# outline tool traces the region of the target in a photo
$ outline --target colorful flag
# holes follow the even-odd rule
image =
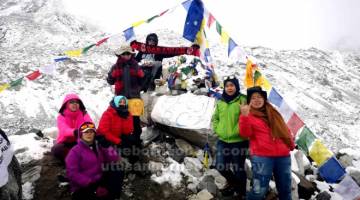
[[[72,57],[77,57],[81,56],[83,49],[79,49],[75,50],[69,50],[64,52],[67,56]]]
[[[326,161],[333,156],[333,154],[329,149],[328,151],[327,147],[318,139],[317,138],[310,148],[309,154],[312,159],[316,162],[318,166],[320,166]]]
[[[199,31],[201,31],[201,27],[203,23],[204,13],[204,9],[203,4],[201,0],[193,0],[191,3],[189,8],[187,14],[186,20],[184,26],[183,37],[188,40],[192,42],[194,42]]]
[[[146,22],[145,20],[140,20],[140,21],[133,23],[132,24],[133,27],[137,27]]]
[[[342,181],[338,184],[334,190],[336,193],[340,194],[343,198],[344,199],[349,199],[355,200],[355,199],[359,200],[360,196],[360,188],[358,185],[350,175],[345,175],[345,176]]]
[[[182,6],[186,9],[184,10],[188,11],[192,2],[192,0],[188,0],[184,2],[183,1]]]
[[[253,64],[251,60],[249,59],[248,58],[246,65],[246,70],[244,80],[244,86],[247,88],[253,87],[254,86],[253,71]]]
[[[71,59],[68,57],[60,57],[62,58],[58,58],[54,59],[54,62],[59,62]]]
[[[290,107],[285,101],[283,101],[279,108],[279,111],[282,116],[283,117],[285,122],[286,122],[290,119],[294,112]]]
[[[133,27],[131,27],[127,29],[124,31],[124,35],[127,42],[128,41],[135,37],[135,33],[134,32]]]
[[[321,176],[327,183],[335,183],[342,178],[345,174],[346,173],[344,168],[335,157],[332,157],[328,160],[318,169]]]
[[[47,75],[52,75],[55,71],[55,64],[51,64],[49,65],[45,65],[47,66],[40,67],[40,72]]]
[[[229,36],[227,32],[222,30],[221,35],[221,42],[224,44],[228,44],[229,38]]]
[[[208,20],[207,21],[207,25],[209,29],[215,20],[214,16],[210,13],[209,12]]]
[[[273,104],[280,108],[281,105],[283,101],[283,99],[280,95],[276,90],[275,88],[272,88],[269,95],[269,101]]]
[[[299,149],[303,151],[306,155],[309,155],[309,150],[314,141],[315,141],[316,137],[310,130],[308,127],[304,126],[296,141],[296,143]]]
[[[228,56],[230,56],[230,55],[233,50],[237,45],[233,40],[234,39],[229,38],[228,45]]]
[[[222,31],[222,27],[218,21],[216,21],[216,29],[219,35],[221,35]]]
[[[156,18],[160,16],[158,15],[156,15],[146,20],[147,23],[149,23]]]
[[[287,123],[288,128],[289,128],[293,135],[294,136],[296,136],[297,133],[300,128],[304,126],[304,123],[299,117],[296,113],[293,113],[293,114]]]
[[[24,77],[22,77],[14,81],[11,81],[10,84],[10,88],[13,87],[17,87],[15,86],[21,85],[22,81]]]
[[[102,39],[96,43],[96,46],[99,46],[105,42],[110,38],[108,37]]]
[[[159,16],[162,16],[170,10],[168,9],[159,14]]]
[[[0,86],[0,93],[10,87],[10,84],[6,83],[1,85]]]
[[[86,54],[88,51],[90,49],[96,45],[97,44],[92,44],[86,47],[82,50],[82,54]]]
[[[34,80],[38,78],[41,74],[39,70],[37,70],[27,75],[26,78],[29,80]]]

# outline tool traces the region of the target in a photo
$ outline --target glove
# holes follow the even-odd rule
[[[97,197],[104,197],[108,195],[108,191],[105,187],[99,186],[98,188],[97,186],[96,192],[95,192]]]
[[[110,147],[111,143],[107,140],[106,139],[103,135],[96,135],[95,139],[101,147],[106,148]]]
[[[77,139],[78,137],[78,129],[75,129],[73,132],[74,137]]]

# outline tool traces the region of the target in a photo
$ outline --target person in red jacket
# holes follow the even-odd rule
[[[121,144],[121,135],[128,135],[132,134],[133,130],[133,116],[129,113],[127,105],[127,101],[126,97],[122,96],[115,96],[111,102],[109,107],[107,109],[103,114],[100,120],[99,125],[97,132],[105,136],[106,140],[110,141],[112,144],[119,145]]]
[[[144,72],[138,64],[134,57],[135,53],[130,46],[124,46],[126,45],[120,47],[116,54],[117,58],[116,64],[112,66],[108,74],[107,81],[110,85],[115,85],[115,95],[120,95],[124,96],[129,99],[134,98],[140,98],[140,94],[142,82],[142,78],[144,77]]]
[[[291,164],[290,151],[294,149],[294,143],[293,138],[284,120],[281,115],[267,100],[267,93],[258,86],[247,89],[247,101],[248,105],[242,105],[239,121],[240,136],[249,138],[250,144],[250,151],[253,175],[252,180],[252,188],[247,198],[251,200],[259,200],[264,198],[269,188],[269,182],[273,174],[274,174],[276,185],[280,200],[291,200]]]

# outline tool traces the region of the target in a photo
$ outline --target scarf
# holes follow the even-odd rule
[[[257,117],[262,119],[270,128],[271,130],[271,134],[273,138],[280,138],[291,150],[292,146],[291,139],[288,128],[281,115],[270,103],[266,102],[265,103],[265,104],[262,108],[258,109],[251,108],[250,111],[253,115]]]
[[[116,107],[115,102],[114,104],[113,99],[110,103],[110,106],[116,110],[118,116],[125,119],[127,118],[129,114],[128,107],[126,106],[121,106],[121,105],[118,107]]]
[[[200,56],[200,52],[198,48],[194,46],[195,47],[164,47],[160,46],[148,45],[145,43],[138,42],[136,41],[132,41],[130,45],[132,49],[134,49],[145,54],[152,54],[171,55],[175,55],[173,56],[180,55],[185,55],[183,54],[189,55]]]

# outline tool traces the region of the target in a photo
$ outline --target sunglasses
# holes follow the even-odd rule
[[[237,78],[233,75],[229,75],[231,76],[225,76],[224,75],[223,80],[228,80]]]
[[[70,100],[69,103],[72,104],[79,104],[79,101],[77,100]]]
[[[94,129],[95,129],[95,125],[92,123],[86,123],[88,124],[83,124],[80,128],[81,131],[87,129],[87,128]]]

